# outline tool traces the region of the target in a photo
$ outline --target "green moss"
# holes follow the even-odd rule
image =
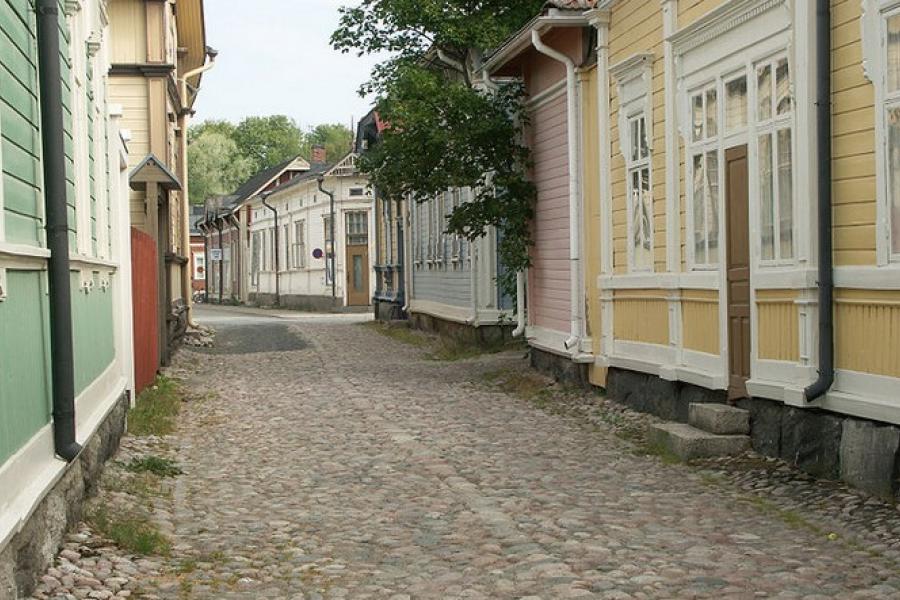
[[[164,436],[170,434],[175,430],[177,417],[181,409],[182,397],[178,384],[173,380],[162,376],[157,378],[156,382],[138,396],[135,407],[128,415],[128,429],[130,434],[137,436]]]

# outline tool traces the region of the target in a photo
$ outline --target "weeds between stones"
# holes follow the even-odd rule
[[[130,412],[128,416],[128,430],[131,435],[138,436],[164,436],[173,432],[176,425],[176,418],[180,411],[182,402],[182,397],[177,381],[166,377],[160,376],[153,385],[144,391],[138,396],[135,407]]]
[[[525,348],[521,342],[501,340],[479,344],[453,338],[433,335],[412,329],[408,324],[390,324],[375,321],[364,323],[363,326],[380,334],[400,342],[425,351],[427,359],[440,362],[455,362],[507,351]]]
[[[151,473],[161,478],[169,478],[184,474],[175,461],[153,455],[141,457],[135,457],[129,463],[125,465],[125,469],[132,473]]]
[[[105,507],[98,507],[87,515],[87,522],[98,532],[124,550],[137,554],[146,555],[168,555],[171,549],[171,542],[155,527],[147,516],[128,511],[114,512]]]

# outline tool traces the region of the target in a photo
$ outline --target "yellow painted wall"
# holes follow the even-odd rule
[[[614,335],[617,340],[641,342],[654,344],[665,345],[669,344],[669,321],[668,302],[665,291],[660,290],[627,290],[616,292],[614,298]]]
[[[109,4],[109,11],[111,39],[111,64],[143,64],[147,62],[147,27],[145,1],[141,0],[112,0]]]
[[[876,210],[874,106],[874,87],[864,76],[862,65],[862,46],[860,20],[862,3],[856,0],[832,0],[833,41],[833,97],[834,209],[835,227],[834,231],[835,261],[837,265],[874,265],[876,261]]]
[[[662,12],[658,0],[624,0],[613,5],[610,21],[610,66],[614,65],[638,53],[650,52],[654,54],[652,94],[653,116],[653,146],[651,179],[654,202],[654,258],[656,271],[666,271],[665,130],[663,32]],[[613,197],[614,270],[616,274],[627,273],[627,188],[625,163],[619,140],[617,82],[612,78],[610,89],[612,160],[611,178]]]
[[[682,335],[683,345],[685,349],[716,355],[720,355],[719,344],[719,292],[715,290],[683,290],[681,304],[682,312]]]
[[[900,377],[900,291],[843,290],[837,290],[835,312],[836,368],[895,377]]]
[[[678,2],[678,27],[682,28],[696,21],[704,15],[722,4],[724,0],[682,0]]]
[[[799,362],[799,314],[795,301],[798,293],[793,290],[757,290],[757,311],[758,359]]]
[[[111,76],[109,80],[109,92],[110,102],[122,105],[123,113],[121,124],[122,128],[129,131],[131,136],[128,142],[128,153],[129,169],[133,168],[146,157],[150,151],[149,110],[147,80],[141,76]],[[131,225],[142,229],[146,224],[146,216],[144,203],[145,195],[142,190],[130,190]]]

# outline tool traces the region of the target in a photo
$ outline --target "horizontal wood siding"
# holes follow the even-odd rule
[[[531,117],[531,139],[534,163],[533,179],[537,188],[538,196],[532,228],[535,245],[532,250],[532,266],[530,270],[528,299],[529,319],[532,325],[561,332],[568,332],[571,313],[569,255],[570,251],[569,212],[569,178],[566,97],[562,95],[533,111]]]
[[[838,290],[836,296],[835,322],[836,345],[836,367],[841,369],[894,377],[900,377],[900,291]]]
[[[149,102],[147,82],[143,77],[116,76],[109,79],[110,85],[109,94],[112,101],[121,105],[123,110],[121,121],[121,128],[129,131],[131,137],[128,143],[129,153],[129,167],[133,168],[150,153]],[[136,227],[143,228],[147,225],[145,206],[145,194],[143,190],[130,190],[130,206],[131,224]]]
[[[414,291],[413,297],[418,300],[422,300],[441,303],[459,307],[467,307],[471,305],[471,273],[469,268],[461,269],[450,269],[422,267],[415,269],[413,277]]]
[[[2,178],[5,218],[5,233],[7,242],[36,246],[41,245],[43,239],[42,224],[41,165],[40,161],[41,143],[37,77],[36,30],[33,15],[26,0],[4,0],[0,5],[0,131],[2,135],[0,146],[3,169]]]
[[[0,385],[0,465],[20,448],[44,426],[50,422],[51,402],[49,372],[49,343],[46,274],[39,271],[7,271],[8,298],[0,304]]]

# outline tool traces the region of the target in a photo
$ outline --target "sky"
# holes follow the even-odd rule
[[[369,111],[371,100],[358,97],[356,90],[367,79],[372,68],[379,59],[367,56],[357,57],[355,53],[343,55],[331,48],[329,39],[338,22],[338,8],[343,5],[355,4],[357,0],[205,0],[207,43],[220,52],[215,67],[204,75],[202,86],[195,109],[194,123],[209,119],[225,119],[237,122],[248,116],[285,114],[295,119],[303,129],[322,123],[343,123],[349,126],[352,119],[358,120]]]

